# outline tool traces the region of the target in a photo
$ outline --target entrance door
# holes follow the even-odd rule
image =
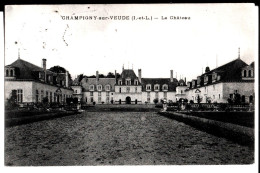
[[[128,95],[128,97],[126,97],[126,104],[131,104],[131,99]]]

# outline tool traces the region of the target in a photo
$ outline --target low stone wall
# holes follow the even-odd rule
[[[26,124],[39,121],[51,119],[60,117],[72,115],[77,114],[76,112],[72,111],[66,111],[68,112],[63,112],[49,113],[41,114],[32,116],[28,116],[16,118],[6,118],[5,121],[5,127],[7,127],[19,125]]]
[[[240,144],[245,145],[252,147],[254,146],[254,129],[252,128],[242,126],[229,123],[226,123],[209,119],[192,116],[174,112],[159,112],[160,115],[182,122],[198,129],[206,132],[220,137],[224,137],[233,141]]]

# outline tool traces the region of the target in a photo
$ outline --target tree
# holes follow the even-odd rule
[[[114,73],[110,72],[109,72],[106,77],[107,78],[115,78],[115,77]]]
[[[7,106],[11,108],[17,107],[18,106],[17,101],[17,90],[12,90],[11,93],[11,95],[9,99],[7,99],[7,103],[8,105]]]
[[[190,100],[190,103],[193,104],[195,102],[192,100]]]
[[[58,66],[54,66],[49,69],[49,70],[55,73],[66,73],[67,70],[65,68]],[[71,83],[72,79],[70,74],[68,71],[69,83]]]
[[[156,98],[153,100],[154,104],[157,104],[159,100],[157,99],[159,98]]]

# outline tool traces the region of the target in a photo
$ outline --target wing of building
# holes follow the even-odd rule
[[[232,99],[235,94],[240,94],[242,102],[253,102],[254,98],[254,62],[250,65],[247,64],[239,58],[212,70],[207,67],[204,73],[186,84],[188,85],[186,92],[186,98],[195,102],[200,98],[202,103],[211,102],[216,102],[220,103],[227,102],[228,98]]]
[[[72,97],[73,91],[70,86],[69,75],[68,77],[68,72],[62,73],[55,73],[51,71],[46,69],[46,59],[42,59],[42,67],[37,66],[19,58],[16,61],[9,65],[5,66],[5,100],[9,99],[14,93],[17,97],[17,103],[29,103],[42,102],[43,98],[46,97],[48,98],[48,102],[57,102],[61,103],[65,102],[66,98]]]

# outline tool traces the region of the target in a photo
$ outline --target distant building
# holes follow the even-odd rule
[[[210,70],[207,66],[205,71],[206,72],[189,82],[185,93],[188,100],[193,100],[195,103],[198,102],[198,98],[200,98],[202,103],[211,102],[223,103],[227,102],[228,98],[233,99],[235,94],[239,94],[241,97],[241,101],[245,103],[252,102],[254,101],[254,94],[255,96],[254,87],[254,63],[248,65],[243,61],[239,58],[228,63],[214,69]]]
[[[173,73],[172,69],[170,78],[142,78],[141,69],[138,69],[138,75],[137,77],[133,69],[123,69],[119,78],[116,74],[115,78],[99,78],[99,74],[97,70],[96,74],[96,78],[88,78],[86,77],[81,80],[80,85],[75,85],[71,87],[74,89],[74,96],[79,98],[82,96],[81,100],[83,103],[92,104],[94,102],[98,104],[136,104],[153,103],[154,99],[158,99],[158,101],[166,99],[168,102],[169,100],[176,101],[176,88],[181,88],[184,93],[184,89],[182,87],[186,87],[186,84],[182,79],[180,84],[177,79],[173,77]],[[81,85],[82,88],[81,93],[78,92]]]
[[[17,103],[31,103],[42,102],[43,98],[46,97],[48,98],[48,102],[57,102],[61,103],[65,102],[66,98],[72,97],[73,91],[70,87],[68,72],[64,73],[55,73],[51,71],[46,69],[46,59],[42,59],[42,67],[37,66],[19,58],[16,61],[9,65],[5,66],[5,98],[6,100],[10,98],[13,93],[17,96]]]

